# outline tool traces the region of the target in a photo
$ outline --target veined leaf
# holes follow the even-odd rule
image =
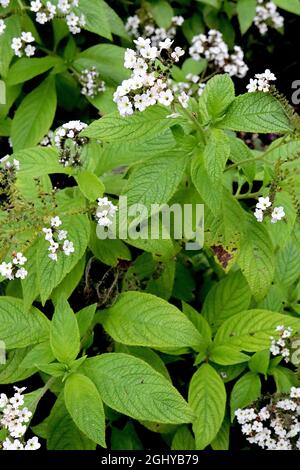
[[[291,316],[260,309],[253,309],[236,314],[225,321],[218,330],[213,344],[233,347],[240,351],[255,352],[270,348],[270,337],[275,335],[277,325],[283,325],[286,327],[292,327],[294,331],[300,330],[300,320]]]
[[[33,307],[28,311],[24,308],[23,301],[15,298],[2,296],[0,299],[0,339],[5,342],[6,349],[23,348],[29,345],[41,342],[49,337],[49,321],[37,308]]]
[[[260,379],[258,374],[252,372],[248,372],[239,379],[235,384],[231,393],[230,401],[231,413],[231,419],[233,422],[235,415],[235,411],[240,408],[243,408],[249,405],[254,401],[260,397],[261,391],[261,384]]]
[[[64,395],[66,407],[77,427],[90,439],[103,447],[106,447],[105,440],[105,418],[102,400],[94,383],[89,378],[84,375],[75,373],[77,374],[71,374],[66,380],[64,391]]]
[[[81,135],[88,137],[102,140],[106,142],[125,141],[128,143],[133,141],[137,142],[150,139],[162,133],[167,129],[178,123],[178,118],[168,118],[169,110],[161,106],[156,105],[148,108],[145,112],[126,117],[121,117],[118,113],[114,113],[104,116],[100,119],[92,123],[89,127],[82,131]]]
[[[41,141],[41,140],[51,127],[54,117],[56,109],[56,100],[57,102],[54,76],[49,76],[35,89],[25,97],[15,114],[12,122],[11,137],[13,144],[14,151],[34,146]]]
[[[282,134],[292,132],[293,129],[286,115],[280,102],[270,94],[262,92],[258,92],[256,93],[248,93],[237,97],[230,106],[224,119],[217,124],[217,127],[238,131],[264,133],[275,133]]]
[[[188,405],[175,388],[171,385],[169,381],[144,361],[135,357],[126,354],[118,353],[109,353],[93,358],[87,359],[81,369],[96,385],[103,400],[108,406],[117,411],[138,420],[160,423],[178,424],[191,422],[193,418],[193,414]]]
[[[54,314],[51,322],[50,335],[50,344],[54,355],[59,362],[67,364],[75,360],[80,350],[80,338],[78,324],[74,313],[65,298],[61,297],[56,305]]]
[[[189,347],[197,349],[202,342],[202,337],[191,322],[186,317],[186,316],[175,307],[164,300],[149,294],[137,292],[127,292],[120,295],[118,300],[103,316],[103,325],[106,331],[111,335],[114,340],[128,345],[139,346],[146,346],[158,349],[176,348]]]
[[[216,371],[208,364],[203,364],[193,376],[189,388],[189,403],[197,418],[193,422],[193,429],[195,436],[197,450],[203,450],[215,438],[222,424],[225,412],[226,394],[224,383]]]

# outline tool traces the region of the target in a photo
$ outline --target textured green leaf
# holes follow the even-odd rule
[[[25,57],[20,59],[10,67],[9,72],[7,78],[7,85],[13,85],[22,83],[35,77],[38,75],[42,74],[57,65],[63,64],[62,58],[51,56],[47,56],[40,58],[29,58]]]
[[[233,365],[249,361],[249,356],[246,355],[229,346],[217,345],[213,345],[211,349],[210,348],[209,358],[211,361],[220,365]]]
[[[218,433],[214,439],[211,443],[211,446],[213,450],[229,450],[230,436],[230,420],[226,415],[221,426],[221,427]]]
[[[260,373],[266,375],[268,371],[270,359],[270,351],[268,350],[264,350],[258,352],[253,355],[249,361],[248,365],[250,370],[255,373]]]
[[[217,345],[229,346],[241,351],[255,352],[270,348],[270,337],[275,335],[276,327],[280,325],[290,326],[296,331],[300,329],[300,320],[288,315],[284,315],[266,310],[258,309],[253,309],[236,314],[225,321],[217,331],[214,342]]]
[[[300,4],[299,0],[274,0],[274,3],[279,7],[289,12],[294,13],[298,15],[300,15]]]
[[[96,444],[89,439],[78,429],[66,408],[63,398],[63,393],[61,393],[54,405],[49,416],[46,420],[45,425],[46,430],[47,446],[47,450],[95,450]]]
[[[258,374],[252,372],[248,372],[239,379],[235,384],[231,393],[230,399],[231,417],[232,422],[235,416],[235,412],[237,409],[246,407],[261,396],[261,383]]]
[[[191,410],[179,393],[170,383],[167,379],[142,360],[126,354],[116,353],[108,353],[97,357],[91,358],[86,360],[82,368],[84,372],[96,385],[103,400],[108,406],[117,411],[138,420],[150,421],[160,423],[178,424],[191,422],[193,418],[193,414]]]
[[[16,159],[20,162],[20,169],[18,174],[23,177],[30,177],[34,178],[49,174],[58,173],[70,173],[69,169],[64,167],[58,162],[59,156],[58,151],[53,148],[34,147],[29,149],[25,149],[18,151],[13,154]]]
[[[145,162],[132,171],[127,185],[124,194],[127,198],[128,207],[134,204],[143,204],[149,211],[152,204],[163,204],[168,202],[174,194],[184,175],[186,163],[185,156],[180,152],[176,152],[163,156],[158,156]]]
[[[208,81],[203,93],[200,99],[205,102],[208,114],[212,118],[216,118],[222,116],[235,97],[234,83],[228,74],[224,74],[222,75],[217,75]]]
[[[37,371],[32,362],[30,368],[24,369],[20,368],[20,364],[30,350],[28,346],[27,348],[17,349],[9,352],[7,359],[5,364],[0,363],[0,384],[14,384],[17,382],[24,380],[34,374]]]
[[[189,388],[189,403],[197,418],[193,422],[193,429],[195,436],[197,450],[203,450],[215,438],[222,424],[225,412],[226,396],[225,387],[222,380],[216,371],[208,364],[203,364],[193,376]]]
[[[14,151],[31,147],[39,143],[44,136],[49,130],[53,121],[56,109],[56,95],[55,82],[53,76],[49,76],[35,89],[26,96],[17,110],[14,116],[12,124],[11,137],[13,144]]]
[[[23,301],[15,298],[2,296],[0,299],[0,337],[2,341],[4,341],[7,349],[19,348],[23,348],[29,345],[41,342],[49,337],[49,321],[38,309],[33,307],[28,312],[24,307]]]
[[[250,27],[253,21],[254,17],[256,13],[256,8],[257,4],[256,0],[238,0],[237,6],[237,10],[238,18],[240,26],[241,33],[244,34]]]
[[[155,136],[162,133],[167,129],[178,123],[178,119],[168,118],[166,117],[170,114],[168,109],[157,105],[147,109],[142,113],[135,114],[127,117],[122,117],[117,113],[113,113],[105,116],[100,119],[95,121],[86,129],[81,134],[91,138],[100,139],[107,142],[124,141],[128,143],[133,141],[137,142],[150,139]]]
[[[297,241],[289,240],[285,246],[279,250],[280,251],[276,254],[275,273],[275,279],[281,284],[288,287],[292,285],[300,276],[300,245]]]
[[[176,432],[173,438],[171,446],[171,450],[195,450],[195,440],[190,431],[188,427],[184,425],[185,426],[180,426]]]
[[[79,12],[85,16],[86,23],[84,29],[99,35],[105,38],[110,40],[112,39],[111,34],[110,25],[106,13],[105,4],[103,0],[81,0],[78,7]]]
[[[257,300],[261,300],[267,293],[271,285],[274,275],[274,251],[271,240],[265,227],[256,221],[254,217],[247,219],[245,234],[241,241],[240,250],[238,261],[240,268],[248,283],[252,293]]]
[[[81,191],[85,197],[91,201],[96,201],[96,199],[102,197],[104,193],[105,189],[104,185],[98,177],[92,173],[87,171],[81,171],[75,178]]]
[[[12,15],[5,19],[5,26],[6,24],[5,34],[0,35],[0,75],[5,78],[7,75],[10,63],[14,55],[14,51],[11,47],[12,38],[20,36],[21,32],[20,18],[19,15]]]
[[[76,359],[80,349],[80,339],[79,330],[76,317],[65,298],[61,297],[61,299],[57,302],[51,323],[50,334],[50,343],[54,355],[58,361],[67,364]]]
[[[103,447],[106,447],[105,440],[105,418],[102,400],[94,383],[87,377],[81,374],[71,374],[66,381],[64,389],[64,396],[66,407],[77,427],[90,439]]]
[[[202,313],[212,327],[215,329],[225,320],[233,315],[245,310],[249,307],[251,296],[248,285],[240,271],[228,273],[228,275],[212,287],[205,298],[203,306]]]
[[[292,131],[292,127],[286,115],[280,102],[270,94],[262,92],[258,92],[256,93],[248,93],[237,97],[230,106],[224,119],[218,123],[218,127],[239,131],[263,133],[275,133],[284,134]]]
[[[158,349],[190,347],[198,348],[202,341],[202,337],[191,322],[186,317],[186,316],[175,307],[162,299],[149,294],[137,292],[126,292],[121,295],[116,303],[105,314],[102,321],[104,328],[114,340],[128,345],[139,346],[146,346]]]
[[[217,129],[212,130],[207,144],[204,151],[204,164],[208,175],[213,184],[221,184],[221,180],[223,172],[225,168],[226,162],[229,157],[230,151],[230,147],[225,133]]]

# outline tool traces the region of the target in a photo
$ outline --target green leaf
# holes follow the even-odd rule
[[[229,346],[223,346],[213,345],[210,350],[209,354],[209,358],[211,361],[220,365],[233,365],[249,361],[249,356],[240,352],[233,348]]]
[[[49,174],[60,173],[70,173],[69,169],[64,167],[58,162],[59,156],[58,151],[54,148],[32,147],[34,148],[25,149],[18,151],[13,154],[16,159],[20,162],[20,169],[18,175],[26,177],[34,178]]]
[[[14,116],[12,124],[11,137],[13,144],[14,151],[34,146],[41,141],[41,140],[51,127],[54,117],[56,109],[56,95],[55,82],[53,76],[49,76],[35,89],[26,96],[17,110]]]
[[[39,290],[43,304],[48,299],[54,289],[75,266],[84,254],[88,243],[90,226],[88,217],[84,215],[75,215],[73,216],[65,216],[62,218],[63,222],[62,228],[68,231],[68,239],[74,243],[75,252],[68,256],[61,252],[59,253],[57,262],[51,260],[48,256],[48,243],[44,240],[40,240],[38,251],[38,260],[37,271]]]
[[[142,450],[143,448],[142,443],[141,443],[133,424],[134,423],[128,422],[123,429],[119,429],[115,427],[112,427],[111,444],[111,450],[124,450],[128,451],[135,450]]]
[[[252,293],[257,300],[263,299],[267,293],[270,287],[274,277],[274,251],[271,240],[265,227],[256,221],[253,215],[247,222],[244,236],[241,241],[240,250],[238,261],[240,268],[248,283]]]
[[[86,171],[81,171],[75,178],[80,189],[84,196],[90,201],[95,202],[98,198],[102,197],[105,191],[105,187],[99,178],[94,174],[90,172]]]
[[[221,184],[221,180],[223,172],[225,168],[226,162],[229,157],[230,151],[230,147],[225,133],[217,129],[212,129],[210,136],[204,151],[204,165],[209,178],[214,186],[217,184]]]
[[[94,383],[87,377],[81,374],[72,374],[67,378],[64,389],[64,395],[66,407],[76,425],[87,437],[101,446],[106,448],[105,437],[105,418],[102,400]]]
[[[228,135],[227,137],[229,141],[230,147],[230,159],[234,163],[239,163],[240,161],[253,159],[253,154],[244,142],[240,139],[234,136]],[[254,180],[256,173],[256,165],[254,160],[246,162],[240,165],[247,179],[250,183]]]
[[[294,240],[289,240],[285,246],[279,250],[276,257],[275,268],[275,280],[287,287],[291,286],[300,276],[299,268],[300,262],[300,246],[298,242]]]
[[[175,193],[178,186],[182,180],[184,175],[186,164],[186,156],[180,152],[171,152],[163,156],[158,156],[145,162],[133,170],[128,181],[124,194],[127,198],[128,207],[139,203],[144,205],[148,210],[150,215],[151,204],[163,204],[168,202]]]
[[[127,292],[120,295],[117,302],[103,316],[103,325],[105,329],[115,341],[129,345],[138,346],[146,346],[158,349],[190,347],[197,349],[202,342],[202,338],[200,334],[186,316],[175,307],[164,300],[149,294],[137,292]]]
[[[192,181],[195,187],[203,200],[205,204],[213,213],[219,213],[221,206],[223,187],[220,181],[214,182],[209,177],[205,168],[203,160],[203,155],[199,154],[193,158],[191,164],[191,175]]]
[[[205,345],[208,346],[211,342],[212,332],[210,326],[204,316],[196,311],[193,307],[184,302],[182,302],[183,307],[183,311],[189,319],[194,325],[200,333],[203,338],[204,342],[205,340]]]
[[[195,450],[195,440],[190,431],[188,427],[184,425],[185,426],[180,426],[176,432],[172,440],[171,449],[172,450],[180,451],[183,450]]]
[[[168,109],[164,107],[156,105],[149,108],[142,113],[135,114],[131,116],[125,117],[120,116],[119,113],[114,113],[104,116],[100,119],[93,122],[89,127],[82,131],[81,135],[91,138],[99,139],[108,142],[119,142],[126,141],[127,143],[145,141],[163,133],[167,129],[178,123],[178,118],[166,118],[170,113]]]
[[[36,368],[41,364],[47,364],[55,360],[50,344],[49,340],[48,340],[34,346],[26,355],[23,360],[19,363],[19,367],[22,369],[32,368],[33,364]]]
[[[193,422],[193,429],[195,436],[197,450],[203,450],[215,438],[222,424],[225,412],[226,397],[226,393],[224,384],[217,372],[208,364],[203,364],[192,377],[189,389],[189,403],[197,418]]]
[[[203,306],[202,313],[209,323],[214,329],[218,328],[223,321],[232,316],[248,308],[251,300],[251,294],[247,283],[240,271],[228,273],[228,275],[212,287],[205,298]]]
[[[2,80],[0,80],[0,105],[6,104],[6,85],[4,81]]]
[[[117,266],[119,260],[131,260],[131,255],[130,251],[123,241],[118,239],[108,239],[102,240],[97,237],[96,230],[96,224],[92,223],[91,235],[89,243],[89,247],[92,251],[93,255],[103,263],[110,266]]]
[[[218,433],[214,439],[211,443],[211,446],[213,450],[229,450],[230,434],[230,420],[226,415],[221,426],[221,427]]]
[[[229,105],[234,101],[235,95],[234,83],[228,74],[224,74],[222,75],[217,75],[208,81],[200,100],[205,102],[208,114],[211,118],[215,119],[221,117],[225,112]]]
[[[224,119],[218,123],[217,127],[238,131],[264,133],[275,133],[282,134],[291,132],[293,129],[286,115],[280,102],[270,94],[262,92],[255,93],[248,93],[238,96],[229,107],[226,115]]]
[[[94,318],[97,305],[98,304],[92,304],[82,309],[78,312],[76,314],[76,319],[77,321],[80,334],[80,337],[83,337],[87,332],[91,325]]]
[[[160,28],[168,29],[171,25],[174,12],[171,6],[168,1],[162,0],[154,0],[149,4],[150,10],[151,13],[155,21]]]
[[[51,323],[50,334],[50,342],[53,353],[57,360],[62,363],[68,364],[72,361],[75,360],[80,350],[80,339],[79,330],[75,314],[74,313],[65,299],[62,296],[61,299],[57,302]]]
[[[236,410],[241,408],[245,408],[260,397],[261,393],[261,383],[258,374],[252,372],[248,372],[239,379],[235,384],[232,390],[230,398],[231,418],[232,422],[234,419]]]
[[[300,1],[298,0],[274,0],[274,3],[279,7],[287,11],[295,14],[300,15]]]
[[[53,67],[57,65],[63,64],[62,58],[51,56],[47,56],[42,58],[27,58],[25,57],[20,59],[10,67],[6,82],[9,86],[25,82],[39,75],[44,73]]]
[[[130,75],[130,71],[124,68],[124,57],[125,49],[112,44],[99,44],[85,50],[79,54],[73,64],[73,66],[81,70],[81,69],[88,68],[92,66],[96,67],[96,68],[106,82],[115,85],[117,85],[125,79],[128,79]]]
[[[269,371],[269,375],[273,376],[275,381],[277,394],[278,393],[289,393],[292,386],[300,387],[299,386],[300,383],[294,371],[291,370],[281,366],[278,366],[273,368]]]
[[[91,32],[110,40],[112,39],[111,33],[110,26],[106,13],[105,5],[102,0],[81,0],[77,9],[80,13],[84,15],[86,22],[84,29]]]
[[[96,385],[103,400],[108,406],[117,411],[138,420],[150,421],[160,423],[178,424],[191,422],[193,415],[192,411],[176,389],[170,383],[167,379],[142,360],[126,354],[116,353],[109,353],[93,358],[87,359],[84,364],[82,370]]]
[[[32,362],[30,366],[27,370],[22,369],[20,365],[24,359],[30,351],[29,347],[26,348],[16,349],[8,353],[8,356],[5,364],[0,363],[0,385],[9,384],[14,384],[27,378],[33,375],[37,371]]]
[[[67,411],[63,398],[63,393],[61,393],[55,403],[51,411],[50,415],[46,420],[46,427],[47,449],[50,450],[95,450],[96,444],[89,439],[80,431]]]
[[[276,327],[279,325],[291,326],[296,332],[300,327],[300,320],[288,315],[284,315],[266,310],[258,309],[253,309],[236,314],[225,321],[218,330],[214,342],[217,345],[230,346],[241,351],[255,352],[270,348],[270,337],[275,335]]]
[[[244,34],[250,27],[251,26],[256,13],[256,8],[257,4],[256,0],[238,0],[237,6],[237,10],[238,18],[240,26],[241,33]]]
[[[268,371],[270,359],[270,351],[268,350],[264,350],[258,352],[253,355],[249,361],[248,365],[250,370],[255,373],[260,373],[266,375]]]
[[[51,298],[54,303],[55,304],[60,297],[63,296],[67,299],[70,297],[80,282],[84,274],[86,266],[86,258],[84,255],[78,262],[72,270],[66,276],[62,281],[53,291],[51,295]]]
[[[28,312],[24,307],[23,301],[15,298],[2,296],[0,299],[0,337],[2,341],[4,341],[7,349],[19,348],[23,348],[29,345],[38,343],[46,340],[49,336],[49,321],[37,308],[33,307]]]

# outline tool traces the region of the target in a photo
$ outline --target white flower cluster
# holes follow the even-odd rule
[[[49,258],[56,262],[58,258],[58,252],[61,251],[67,256],[69,256],[75,251],[73,243],[67,239],[68,233],[66,230],[57,229],[62,225],[61,219],[57,216],[51,218],[50,229],[45,227],[42,229],[45,235],[45,240],[47,240],[50,245],[48,249],[49,253]]]
[[[35,40],[35,39],[31,32],[22,32],[20,37],[15,37],[13,38],[11,43],[11,47],[14,51],[14,52],[17,57],[21,57],[25,54],[28,57],[34,56],[36,48],[32,44]]]
[[[40,142],[39,145],[45,147],[50,147],[52,146],[52,142],[54,139],[54,132],[51,130],[49,130],[47,134],[43,138]]]
[[[0,266],[0,275],[4,276],[5,278],[9,280],[20,279],[25,279],[28,274],[27,270],[24,267],[25,263],[27,262],[27,258],[20,252],[13,252],[12,257],[12,261],[7,263],[3,262]]]
[[[14,388],[16,392],[13,397],[9,398],[3,393],[0,394],[0,427],[8,431],[9,435],[2,443],[3,450],[36,450],[41,447],[37,437],[36,436],[26,441],[25,442],[23,437],[27,429],[28,424],[32,416],[31,411],[24,407],[24,398],[23,393],[26,387],[21,388],[15,387]]]
[[[264,35],[268,30],[269,26],[273,28],[278,29],[282,28],[284,24],[284,18],[278,13],[277,8],[274,2],[270,1],[262,0],[258,0],[258,4],[256,8],[256,14],[254,18],[254,22],[255,26],[259,29],[260,34]]]
[[[113,224],[113,219],[118,209],[111,201],[109,201],[107,197],[102,197],[104,198],[98,198],[98,207],[96,213],[97,224],[104,227],[108,227]]]
[[[114,100],[117,104],[120,114],[124,116],[133,114],[134,110],[144,111],[148,107],[158,103],[168,107],[173,102],[174,98],[172,91],[168,86],[166,75],[161,74],[156,68],[155,62],[159,58],[163,64],[170,69],[172,64],[179,61],[184,52],[180,47],[176,47],[172,52],[171,48],[173,41],[167,39],[159,43],[159,48],[153,46],[149,38],[145,39],[141,37],[134,41],[137,47],[137,51],[128,48],[125,53],[124,62],[124,67],[132,70],[132,74],[130,78],[123,81],[114,94]],[[178,98],[182,105],[186,107],[188,98],[185,93]],[[164,49],[169,57],[166,60],[161,57],[161,53]]]
[[[250,79],[250,83],[248,84],[246,88],[247,88],[248,92],[257,92],[255,91],[269,92],[270,88],[270,82],[275,81],[276,81],[276,76],[268,69],[266,69],[264,73],[258,74],[256,74],[254,79]]]
[[[231,76],[236,76],[239,78],[244,78],[249,69],[244,60],[244,54],[242,50],[239,46],[234,46],[232,54],[229,51],[228,45],[224,42],[222,33],[213,29],[209,31],[207,35],[201,34],[193,37],[191,46],[189,50],[191,56],[194,60],[198,60],[205,58],[208,62],[213,64],[218,70],[221,70],[227,73]]]
[[[7,8],[9,6],[10,2],[10,0],[0,0],[0,6],[3,8]]]
[[[201,96],[204,90],[206,85],[205,83],[201,83],[201,80],[200,76],[191,73],[186,75],[186,81],[184,82],[172,82],[171,84],[172,90],[174,93],[178,93],[182,94],[184,92],[187,96],[191,97],[192,96]]]
[[[280,325],[276,327],[276,331],[279,332],[279,338],[277,339],[272,336],[273,337],[270,337],[271,342],[270,351],[272,355],[276,356],[280,355],[284,357],[285,362],[289,362],[290,354],[290,348],[289,339],[291,336],[292,332],[292,328],[288,327],[287,329],[282,325]]]
[[[100,76],[95,67],[91,67],[90,69],[86,69],[81,72],[79,79],[80,85],[82,86],[81,93],[85,96],[93,98],[100,92],[104,92],[106,88],[104,81],[100,79]]]
[[[9,162],[10,155],[7,155],[0,159],[0,165],[3,165],[3,168],[7,170],[14,170],[18,171],[20,168],[20,164],[18,160],[14,159],[13,158],[13,163]]]
[[[266,212],[271,214],[271,223],[275,224],[276,223],[284,218],[285,216],[284,208],[281,206],[270,209],[268,208],[271,208],[272,204],[269,197],[260,197],[257,204],[256,203],[256,208],[254,214],[258,222],[262,222],[264,218],[264,216]]]
[[[259,409],[255,406],[243,409],[236,410],[235,415],[243,433],[246,437],[249,443],[257,445],[266,450],[300,450],[300,388],[292,387],[289,394],[282,395],[281,397],[271,397],[270,401],[271,402]]]
[[[50,21],[54,18],[56,14],[60,17],[63,16],[69,29],[72,34],[77,34],[81,32],[81,28],[85,26],[86,23],[85,18],[82,14],[78,16],[72,9],[79,6],[79,0],[58,0],[57,5],[54,4],[49,1],[47,1],[45,5],[39,0],[32,0],[30,6],[32,12],[36,13],[36,21],[40,24],[44,24]]]
[[[3,19],[0,19],[0,36],[3,34],[6,28],[6,25]]]
[[[84,123],[78,120],[74,120],[66,123],[56,130],[54,136],[54,140],[55,144],[60,151],[60,157],[59,162],[66,167],[69,166],[76,166],[80,165],[80,152],[81,146],[87,142],[87,139],[83,137],[79,137],[80,132],[88,126]]]
[[[173,39],[176,35],[176,31],[177,27],[182,25],[185,19],[181,16],[173,16],[171,25],[168,29],[156,27],[153,23],[153,19],[151,17],[151,21],[145,24],[141,24],[140,19],[137,14],[128,18],[125,27],[128,33],[134,37],[137,38],[141,36],[145,38],[149,38],[154,46],[158,46],[160,42],[168,38]]]

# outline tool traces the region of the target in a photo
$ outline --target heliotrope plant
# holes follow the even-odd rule
[[[113,9],[102,0],[0,1],[1,104],[0,109],[1,158],[0,165],[0,349],[1,355],[0,376],[0,441],[3,449],[94,449],[98,446],[119,449],[150,447],[140,427],[161,434],[163,448],[186,450],[211,448],[217,450],[237,445],[230,440],[232,426],[245,436],[243,447],[257,445],[265,449],[299,449],[299,381],[297,373],[300,286],[299,169],[300,118],[275,86],[277,78],[270,69],[260,70],[238,96],[232,79],[239,80],[249,71],[242,49],[225,41],[226,30],[191,28],[195,20],[172,8],[168,2],[150,2],[139,9],[124,23]],[[204,205],[204,244],[201,249],[186,251],[189,236],[175,237],[174,226],[146,239],[130,234],[112,240],[98,235],[112,229],[123,213],[121,201],[125,196],[129,207],[137,203],[150,211],[152,205]],[[253,3],[251,22],[265,32],[262,21],[276,29],[283,25],[270,1]],[[252,149],[242,139],[243,133],[273,135],[272,144]],[[238,16],[243,30],[242,2],[238,2]],[[200,20],[209,7],[198,4]],[[177,32],[184,32],[186,42],[178,40]],[[125,223],[135,223],[129,213]],[[13,385],[16,393],[10,398]]]

